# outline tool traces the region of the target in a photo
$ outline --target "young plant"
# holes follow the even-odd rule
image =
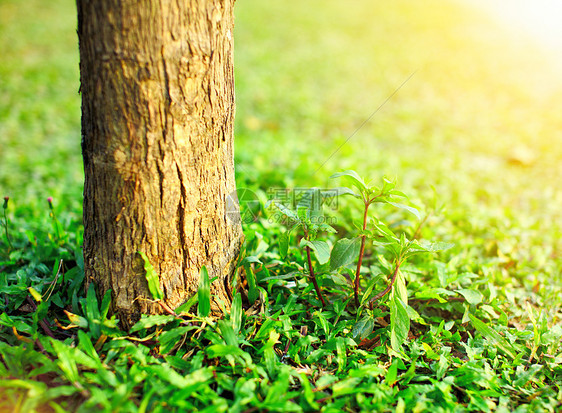
[[[291,226],[287,232],[283,234],[281,255],[285,256],[287,252],[289,242],[290,232],[300,227],[303,231],[303,237],[300,243],[300,247],[304,249],[306,254],[309,277],[312,282],[317,295],[323,307],[326,303],[319,285],[312,262],[312,252],[313,250],[317,260],[320,265],[326,264],[330,259],[330,248],[326,241],[316,239],[318,232],[324,231],[335,232],[333,228],[325,223],[325,218],[322,213],[322,205],[323,195],[321,190],[317,188],[312,188],[305,193],[297,205],[297,210],[295,211],[282,204],[276,202],[272,202],[277,208],[289,221]]]
[[[412,308],[408,306],[408,296],[404,277],[400,271],[401,266],[410,258],[417,254],[426,253],[433,253],[445,250],[452,247],[452,244],[437,242],[433,243],[427,242],[422,244],[413,238],[409,240],[403,232],[398,238],[384,223],[373,219],[372,221],[374,229],[370,236],[376,244],[384,246],[392,254],[393,258],[392,273],[390,281],[386,288],[371,298],[364,297],[363,302],[367,299],[371,310],[376,302],[392,291],[389,304],[390,310],[390,322],[391,344],[393,349],[398,350],[408,335],[412,315],[419,317]],[[419,232],[416,230],[415,235]]]
[[[354,170],[348,170],[332,175],[331,178],[345,177],[349,179],[353,185],[357,188],[358,193],[351,189],[346,187],[340,188],[341,194],[349,194],[362,200],[363,204],[363,217],[360,237],[361,241],[354,282],[354,296],[356,308],[360,306],[359,298],[360,276],[361,268],[365,250],[366,235],[369,207],[374,203],[386,203],[401,208],[406,209],[415,214],[419,219],[419,212],[414,208],[394,202],[394,197],[398,196],[403,197],[407,197],[403,193],[395,189],[395,183],[384,178],[382,187],[372,186],[367,185],[361,177]]]
[[[354,171],[349,170],[332,175],[332,178],[343,177],[348,178],[358,191],[358,194],[348,187],[340,188],[339,192],[343,194],[350,194],[363,201],[363,218],[360,236],[361,242],[353,287],[356,308],[368,304],[372,313],[374,303],[391,292],[389,305],[390,309],[390,327],[391,345],[393,349],[398,350],[407,337],[410,325],[410,319],[417,316],[414,310],[408,306],[408,297],[405,280],[400,270],[405,261],[416,254],[439,251],[450,248],[451,244],[439,243],[426,243],[422,244],[416,240],[420,230],[427,218],[422,219],[418,210],[412,207],[395,202],[395,197],[407,197],[403,193],[395,189],[395,183],[384,178],[382,187],[370,186]],[[359,302],[360,273],[365,251],[366,238],[371,239],[373,243],[383,247],[392,254],[393,260],[392,264],[387,263],[382,256],[390,273],[390,281],[384,290],[370,297],[375,284],[371,284]],[[371,221],[373,230],[367,228],[369,206],[376,202],[389,204],[395,207],[404,209],[415,215],[420,222],[410,239],[407,238],[405,232],[398,236],[379,220],[374,218]],[[373,325],[372,316],[367,315],[357,323],[356,333],[363,336],[369,335]]]

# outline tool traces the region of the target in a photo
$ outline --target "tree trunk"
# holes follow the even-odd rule
[[[240,220],[233,219],[226,205],[229,194],[235,193],[233,149],[234,86],[233,69],[233,0],[181,0],[177,2],[150,0],[133,1],[111,0],[77,0],[82,102],[82,145],[85,174],[84,203],[84,259],[86,280],[97,284],[100,294],[112,289],[112,307],[126,327],[138,319],[141,313],[162,312],[148,291],[141,251],[146,254],[159,277],[164,296],[163,302],[174,309],[196,293],[200,268],[206,264],[211,278],[218,277],[210,286],[214,309],[230,305],[228,281],[234,270],[242,238]]]

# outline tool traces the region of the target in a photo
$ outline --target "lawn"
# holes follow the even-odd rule
[[[0,197],[9,196],[1,213],[0,256],[0,410],[13,411],[382,411],[559,411],[562,407],[561,290],[562,240],[562,75],[537,46],[500,29],[485,15],[459,1],[389,2],[315,0],[274,2],[239,0],[236,5],[235,58],[237,104],[235,137],[237,181],[245,220],[246,245],[235,282],[239,292],[232,311],[221,321],[206,318],[199,298],[199,311],[143,318],[128,335],[107,312],[108,302],[82,289],[82,170],[80,148],[80,106],[75,7],[73,1],[2,0],[0,10]],[[409,198],[395,195],[370,207],[368,232],[361,232],[364,206],[350,195],[329,199],[322,211],[335,232],[320,228],[316,238],[302,241],[307,222],[289,233],[290,223],[302,219],[272,201],[294,207],[291,201],[315,187],[325,191],[342,186],[367,191],[351,177],[329,178],[343,170],[354,170],[379,192],[394,185]],[[357,243],[362,233],[367,239],[361,270],[360,297],[365,305],[354,306],[352,285],[357,257],[336,256],[335,250]],[[307,247],[327,302],[323,307],[308,276]],[[369,305],[369,301],[387,286],[396,269],[397,281],[389,293]],[[421,248],[407,260],[396,252],[400,247]]]

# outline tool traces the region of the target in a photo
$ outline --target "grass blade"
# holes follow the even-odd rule
[[[148,283],[149,290],[154,300],[161,300],[165,297],[162,290],[160,287],[159,276],[155,273],[154,269],[147,256],[144,252],[137,252],[142,258],[144,263],[145,275],[146,279]]]
[[[516,357],[516,353],[511,344],[496,331],[480,320],[473,315],[469,313],[469,317],[473,325],[478,332],[485,338],[489,341],[496,345],[500,350],[513,359]]]
[[[202,266],[200,273],[199,281],[198,296],[198,312],[199,316],[206,317],[210,314],[211,307],[210,300],[210,286],[208,270],[205,266]]]

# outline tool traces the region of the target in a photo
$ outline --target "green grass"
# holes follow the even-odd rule
[[[562,405],[561,299],[562,269],[562,120],[559,115],[562,79],[544,56],[530,46],[515,42],[481,14],[453,1],[336,2],[323,0],[272,2],[238,0],[236,7],[236,77],[237,87],[236,160],[238,188],[248,188],[263,202],[245,227],[245,253],[236,282],[242,294],[224,320],[212,320],[197,314],[147,317],[128,336],[107,313],[108,304],[83,291],[81,204],[80,106],[74,2],[3,0],[0,9],[0,196],[10,196],[7,213],[11,247],[6,240],[3,214],[0,238],[0,410],[27,411],[370,411],[558,411]],[[446,251],[412,257],[401,268],[407,287],[406,307],[387,295],[371,309],[346,305],[353,293],[346,279],[353,278],[354,264],[332,270],[312,260],[329,304],[322,308],[306,275],[307,257],[294,230],[285,254],[285,229],[266,201],[285,188],[334,187],[346,182],[328,179],[333,173],[352,168],[376,185],[386,174],[422,212],[434,211],[419,233],[421,239],[455,244]],[[316,240],[333,247],[341,237],[357,237],[363,216],[360,201],[339,197],[337,208],[325,208],[337,233],[320,232]],[[361,294],[371,286],[372,295],[386,288],[393,258],[386,246],[368,242],[363,263]],[[399,235],[411,238],[418,223],[412,214],[388,205],[374,205],[369,211]],[[393,339],[407,317],[410,334],[399,347]],[[46,199],[54,196],[54,216]]]

